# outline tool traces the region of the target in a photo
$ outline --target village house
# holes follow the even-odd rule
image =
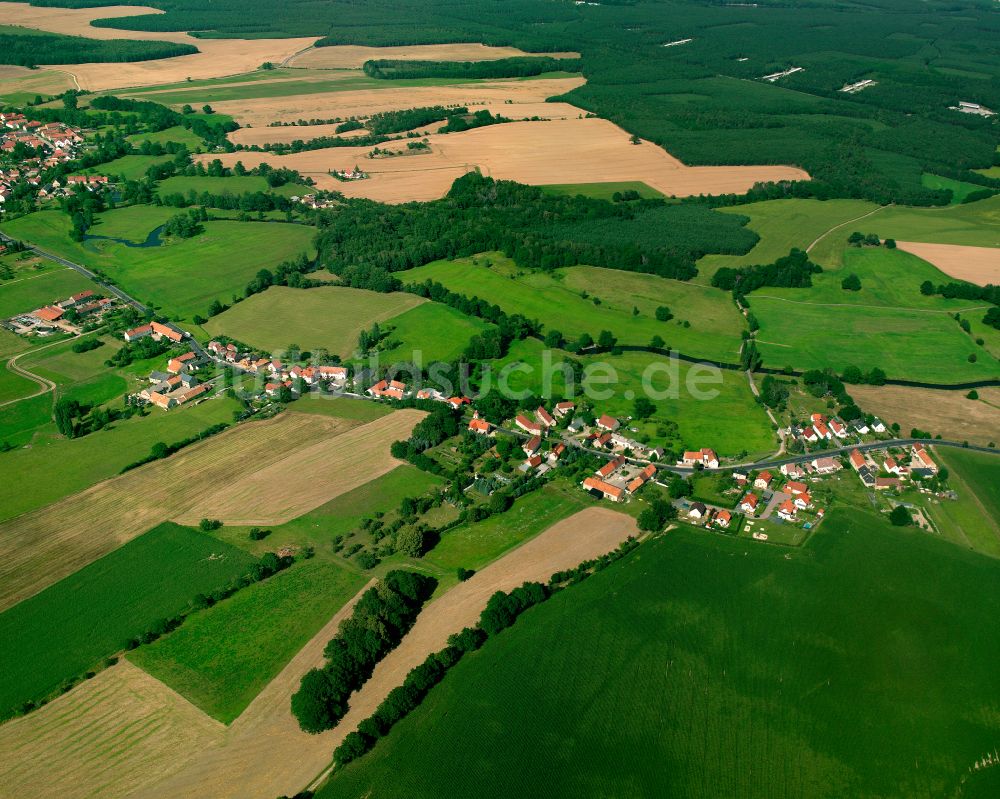
[[[525,463],[526,469],[536,469],[542,465],[543,461],[542,456],[538,454],[534,454],[529,456]]]
[[[914,444],[911,451],[912,457],[911,465],[915,467],[928,470],[933,474],[938,473],[938,466],[926,450],[922,444]]]
[[[857,471],[867,464],[865,458],[858,449],[853,449],[849,455],[849,461],[852,467]]]
[[[869,465],[864,465],[858,469],[858,476],[861,481],[866,487],[871,488],[875,486],[877,477]]]
[[[804,510],[811,506],[812,503],[811,498],[808,492],[803,492],[793,497],[793,502],[796,508],[799,509]]]
[[[700,463],[706,468],[714,469],[719,467],[720,463],[716,454],[712,449],[704,448],[697,451],[685,451],[680,465],[694,466]]]
[[[595,492],[607,499],[614,502],[621,502],[624,496],[624,489],[612,485],[595,477],[586,477],[582,483],[583,487],[590,492]]]
[[[547,460],[551,466],[555,466],[566,448],[566,445],[562,443],[557,443],[547,455]]]
[[[167,365],[167,370],[172,374],[176,374],[182,371],[196,371],[199,367],[197,357],[193,350],[170,359]]]
[[[829,457],[825,457],[812,460],[811,465],[817,474],[828,474],[836,472],[842,468],[839,462],[833,458]]]
[[[493,426],[487,421],[479,416],[478,411],[474,411],[473,417],[468,426],[469,431],[484,435],[493,435]]]
[[[542,441],[541,437],[536,435],[531,438],[522,445],[522,450],[529,456],[533,455],[539,451]]]
[[[367,393],[371,396],[377,398],[385,398],[397,400],[403,400],[406,390],[406,385],[399,381],[394,380],[390,381],[384,379],[367,389]]]
[[[554,415],[559,418],[561,418],[570,413],[575,409],[575,403],[568,401],[558,402],[554,407]]]
[[[628,493],[634,493],[638,490],[656,475],[656,468],[651,464],[644,468],[641,472],[630,481],[627,486]]]
[[[828,423],[829,428],[837,438],[846,438],[848,432],[846,426],[836,419],[830,419]]]
[[[538,421],[547,428],[555,427],[557,423],[555,418],[543,407],[539,406],[535,412],[535,416]]]
[[[544,432],[544,428],[539,424],[532,421],[522,414],[520,414],[515,417],[515,425],[528,433],[535,435],[540,435]]]
[[[605,414],[603,414],[596,420],[596,425],[601,429],[611,432],[615,432],[620,426],[620,422],[616,419]]]
[[[280,393],[282,388],[287,388],[294,391],[294,383],[290,380],[286,380],[281,382],[269,382],[265,384],[264,390],[266,395],[270,397],[277,397]]]
[[[874,483],[875,490],[881,490],[896,489],[902,487],[902,481],[897,477],[876,477]]]
[[[780,470],[783,475],[789,478],[796,479],[804,476],[805,472],[799,464],[795,463],[791,464],[785,464],[780,467]]]
[[[443,401],[445,397],[439,390],[431,388],[422,388],[417,391],[416,397],[417,399],[424,400]]]
[[[829,440],[832,438],[832,434],[826,424],[820,421],[813,424],[813,428],[819,440]]]
[[[699,520],[706,516],[708,510],[705,504],[700,502],[693,502],[688,511],[689,518]]]
[[[789,481],[784,484],[783,491],[792,495],[807,494],[808,488],[803,482]]]
[[[754,487],[761,490],[767,490],[773,481],[773,477],[769,471],[764,471],[758,475],[754,482]]]
[[[732,519],[732,514],[727,510],[719,510],[713,518],[713,522],[724,529],[728,528]]]
[[[456,396],[450,398],[445,401],[452,409],[456,410],[460,409],[464,405],[471,404],[471,399],[463,396]]]
[[[796,515],[796,507],[792,500],[790,499],[784,501],[778,509],[778,516],[787,521],[794,520]]]
[[[759,501],[758,495],[752,493],[748,493],[741,502],[740,506],[740,510],[749,515],[755,514]]]
[[[619,456],[607,462],[596,471],[596,475],[602,478],[606,478],[610,476],[620,468],[627,462],[624,457]]]
[[[856,432],[862,435],[868,434],[871,430],[868,425],[864,420],[857,420],[853,425]]]
[[[876,417],[872,419],[871,428],[874,432],[879,433],[886,433],[886,425],[878,418]]]

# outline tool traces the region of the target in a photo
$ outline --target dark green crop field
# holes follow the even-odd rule
[[[915,532],[900,532],[868,512],[839,510],[805,548],[795,551],[683,529],[643,546],[630,557],[527,613],[509,630],[460,663],[415,711],[364,757],[335,775],[319,797],[564,796],[779,797],[952,796],[969,767],[994,747],[1000,733],[995,665],[1000,654],[1000,629],[984,622],[1000,605],[1000,563]]]
[[[101,659],[122,649],[131,638],[141,635],[157,621],[183,611],[198,593],[208,593],[247,572],[254,559],[247,553],[215,538],[167,523],[152,530],[29,599],[0,614],[0,672],[5,676],[0,685],[0,718],[5,717],[28,700],[37,701],[59,687],[64,680],[81,676],[84,671],[98,665]]]

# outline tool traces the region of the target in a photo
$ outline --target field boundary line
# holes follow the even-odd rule
[[[834,231],[840,228],[871,216],[893,206],[895,204],[889,204],[877,208],[867,213],[855,218],[848,220],[830,228],[813,241],[805,250],[808,255],[816,245]]]

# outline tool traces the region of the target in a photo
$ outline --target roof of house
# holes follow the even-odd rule
[[[620,424],[618,420],[603,413],[597,421],[597,425],[609,429],[617,429]]]
[[[779,513],[794,515],[795,511],[795,506],[792,500],[788,499],[783,502],[779,508]]]
[[[727,522],[731,521],[732,515],[728,510],[720,510],[716,515],[716,519]]]
[[[803,492],[796,497],[794,501],[796,502],[800,502],[806,505],[811,504],[811,497],[808,492]]]
[[[853,449],[849,455],[849,459],[853,467],[857,469],[864,465],[866,461],[864,457],[858,449]]]
[[[599,491],[607,496],[611,496],[619,499],[624,493],[623,489],[612,485],[604,481],[594,477],[588,477],[582,482],[585,488]]]
[[[62,317],[64,312],[62,309],[55,306],[47,306],[36,310],[31,314],[42,321],[55,321]]]
[[[764,481],[766,483],[770,483],[773,479],[773,475],[768,471],[764,471],[759,474],[756,479]]]
[[[531,452],[535,451],[540,448],[542,441],[541,437],[536,435],[531,438],[524,444],[522,448],[526,450]]]
[[[474,432],[487,433],[491,432],[492,426],[489,422],[484,419],[478,418],[478,416],[472,419],[469,424],[468,429],[474,431]]]
[[[759,499],[756,494],[748,493],[741,502],[741,505],[748,505],[751,507],[756,507],[759,501]]]
[[[596,473],[602,477],[606,477],[611,474],[619,468],[625,463],[625,458],[620,456],[608,462],[598,469]]]
[[[784,487],[784,490],[793,494],[802,494],[807,492],[808,488],[805,483],[793,481],[787,481]]]
[[[703,515],[707,510],[707,508],[704,503],[699,502],[695,502],[691,504],[689,511],[689,515],[696,513]]]
[[[544,407],[539,406],[535,412],[536,416],[539,420],[547,425],[551,425],[555,423],[555,420]]]

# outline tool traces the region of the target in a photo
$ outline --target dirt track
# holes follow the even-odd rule
[[[799,168],[779,166],[687,166],[662,149],[648,142],[633,146],[627,133],[607,120],[595,118],[570,118],[533,122],[516,122],[491,126],[460,133],[428,136],[431,153],[368,160],[369,147],[346,147],[307,151],[282,157],[266,153],[236,153],[220,156],[228,167],[240,159],[248,168],[265,161],[273,166],[289,167],[311,176],[321,188],[336,189],[349,196],[361,196],[385,202],[427,201],[443,196],[457,177],[476,168],[493,177],[537,185],[640,180],[668,195],[742,193],[758,181],[803,180],[809,176]],[[350,169],[356,164],[371,175],[369,179],[345,183],[328,176],[330,169]],[[405,142],[389,143],[382,148],[405,150]]]
[[[637,532],[633,518],[606,508],[588,508],[557,524],[452,589],[428,606],[402,644],[377,667],[371,679],[351,701],[351,709],[338,728],[314,737],[301,732],[291,715],[287,704],[301,674],[321,661],[322,649],[336,627],[336,618],[326,627],[233,724],[224,746],[207,751],[186,765],[178,763],[179,774],[153,787],[141,789],[130,795],[136,799],[205,799],[267,799],[301,790],[329,765],[334,747],[364,718],[368,716],[394,687],[400,684],[409,670],[446,644],[447,636],[475,622],[489,597],[497,590],[508,590],[528,580],[543,580],[556,571],[572,567],[586,559],[606,553]]]
[[[901,249],[926,260],[951,277],[983,286],[990,284],[1000,284],[1000,247],[983,247],[898,241],[897,246]]]

